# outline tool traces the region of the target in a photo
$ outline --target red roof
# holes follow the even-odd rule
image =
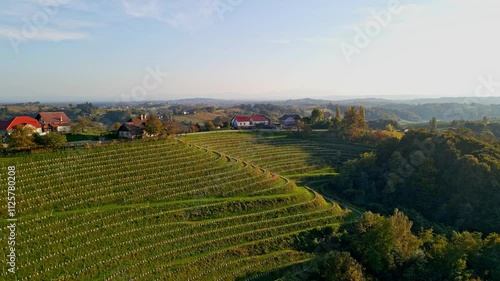
[[[128,123],[132,123],[137,126],[144,126],[145,121],[144,121],[139,118],[131,118],[128,122]]]
[[[58,125],[65,124],[69,124],[71,121],[68,117],[64,112],[40,112],[37,117],[36,119],[38,120],[43,119],[43,123],[48,124],[60,124]]]
[[[236,122],[250,122],[250,121],[249,117],[245,116],[235,116],[234,119]]]
[[[0,121],[0,129],[9,131],[10,130],[14,129],[16,126],[20,125],[24,126],[29,124],[30,125],[36,128],[41,128],[41,124],[35,119],[31,117],[27,116],[18,116],[16,117],[15,117],[9,121]]]
[[[251,116],[252,121],[257,122],[264,122],[269,120],[264,116],[262,115],[254,115],[256,116]]]

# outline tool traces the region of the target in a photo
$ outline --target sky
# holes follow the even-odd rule
[[[1,0],[0,5],[0,103],[36,101],[47,102],[100,101],[131,102],[202,97],[245,100],[269,100],[309,98],[325,98],[332,99],[370,97],[403,98],[465,96],[500,96],[500,3],[496,0],[400,0],[185,0]]]

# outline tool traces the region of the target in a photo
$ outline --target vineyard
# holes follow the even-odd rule
[[[206,148],[216,150],[240,158],[287,177],[294,177],[298,175],[326,175],[335,173],[333,166],[337,165],[350,159],[357,158],[361,154],[374,149],[369,146],[335,143],[324,140],[312,140],[293,138],[286,134],[266,132],[260,133],[246,133],[207,134],[191,135],[186,138],[188,142],[196,144]]]
[[[187,141],[170,140],[133,142],[88,149],[3,160],[1,181],[7,182],[7,166],[16,166],[16,225],[16,274],[9,273],[5,264],[0,275],[0,280],[106,280],[265,280],[266,274],[311,259],[313,255],[294,248],[294,237],[305,230],[328,226],[336,228],[348,212],[333,203],[328,202],[315,192],[296,186],[294,182],[280,175],[315,171],[330,172],[324,157],[318,162],[309,162],[308,157],[318,155],[343,159],[355,156],[341,146],[324,146],[298,141],[254,139],[249,135],[232,135],[196,137]],[[8,231],[2,231],[2,257],[7,256]],[[7,210],[7,199],[2,198],[2,208]],[[4,219],[2,229],[8,228]]]

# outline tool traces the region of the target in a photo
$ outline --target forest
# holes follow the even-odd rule
[[[341,231],[331,235],[333,250],[318,258],[305,278],[298,273],[291,273],[288,280],[500,280],[500,170],[500,151],[498,141],[494,140],[487,142],[471,130],[461,127],[440,132],[427,130],[411,130],[400,139],[393,138],[380,142],[375,151],[365,153],[359,158],[347,161],[339,169],[339,174],[327,185],[326,190],[366,210],[361,219],[355,223],[344,225]]]

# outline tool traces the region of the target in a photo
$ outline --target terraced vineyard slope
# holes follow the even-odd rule
[[[338,205],[326,202],[322,197],[270,171],[221,153],[172,140],[128,143],[56,154],[46,154],[14,160],[2,160],[1,181],[7,182],[7,166],[16,166],[17,204],[16,280],[243,280],[264,275],[268,272],[310,259],[312,255],[296,250],[293,246],[293,237],[299,232],[321,226],[337,226],[346,214]],[[2,231],[2,257],[7,255],[7,231]],[[14,280],[4,265],[0,280]],[[6,209],[6,199],[2,199],[2,208]],[[292,171],[291,167],[276,171]],[[5,218],[1,229],[6,229]]]
[[[361,145],[342,144],[328,141],[327,139],[321,140],[316,139],[312,140],[296,138],[286,134],[269,132],[254,133],[240,132],[225,133],[195,134],[180,138],[186,141],[210,149],[216,150],[260,166],[287,177],[293,177],[321,175],[327,175],[335,173],[333,166],[341,163],[350,159],[357,158],[361,154],[373,150],[373,147]]]

